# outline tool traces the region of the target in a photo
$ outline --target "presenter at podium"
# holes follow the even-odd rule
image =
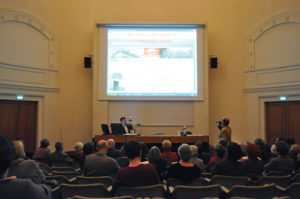
[[[121,117],[120,119],[121,125],[122,123],[123,130],[122,134],[131,134],[131,132],[133,129],[132,125],[131,124],[127,124],[127,121],[125,117]]]

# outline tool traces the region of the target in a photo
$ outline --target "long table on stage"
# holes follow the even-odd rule
[[[116,143],[124,143],[128,141],[133,140],[141,141],[148,144],[161,144],[162,141],[167,139],[171,141],[171,142],[175,144],[186,143],[207,142],[209,142],[209,136],[205,135],[199,135],[183,136],[179,136],[161,135],[145,136],[125,135],[118,135],[120,136],[114,135],[95,135],[95,141],[101,140],[114,139]]]

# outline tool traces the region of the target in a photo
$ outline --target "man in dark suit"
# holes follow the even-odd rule
[[[133,129],[132,125],[131,124],[127,124],[127,121],[125,117],[121,117],[120,119],[121,125],[122,123],[123,130],[122,134],[131,134],[131,132]]]
[[[295,165],[293,160],[287,156],[288,154],[289,148],[288,144],[282,141],[278,141],[276,144],[276,151],[278,152],[279,156],[270,160],[270,162],[265,165],[265,170],[266,172],[273,171],[278,171],[282,172],[291,173],[294,169]]]

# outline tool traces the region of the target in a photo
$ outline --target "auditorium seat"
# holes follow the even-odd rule
[[[271,184],[273,183],[284,188],[288,187],[289,183],[290,183],[291,177],[290,175],[285,175],[287,176],[263,176],[257,181],[252,183],[252,185],[257,186],[259,186],[267,184]]]
[[[93,184],[100,183],[104,185],[108,188],[108,187],[112,186],[113,181],[111,177],[109,176],[105,176],[91,177],[81,176],[77,176],[76,180],[77,184]]]
[[[116,197],[102,198],[87,197],[77,196],[73,196],[72,199],[134,199],[134,197],[130,196],[124,196]]]
[[[264,175],[267,176],[284,176],[292,174],[290,172],[278,171],[271,171],[269,172],[268,172]]]
[[[198,178],[187,184],[188,183],[183,183],[182,181],[178,179],[171,178],[167,180],[167,184],[168,190],[171,194],[172,193],[175,187],[180,185],[191,186],[203,186],[208,184],[207,181],[202,178]]]
[[[69,180],[76,177],[80,175],[78,172],[74,171],[54,171],[53,170],[52,175],[62,175],[68,178]]]
[[[292,176],[291,182],[296,183],[300,183],[300,173],[296,173],[296,174],[293,178]]]
[[[294,184],[289,185],[286,190],[285,193],[286,191],[286,196],[287,196],[291,199],[296,199],[300,198],[300,183],[292,183]]]
[[[272,199],[275,195],[275,184],[269,184],[271,185],[257,186],[251,186],[235,185],[232,187],[228,194],[228,198],[237,197],[257,198],[270,199]]]
[[[74,167],[69,166],[61,167],[53,166],[51,167],[52,171],[79,171],[80,169],[75,170]]]
[[[96,197],[100,198],[107,197],[112,197],[111,193],[109,192],[103,184],[87,184],[83,185],[65,184],[61,184],[59,190],[61,198],[62,199],[72,198],[74,196]]]
[[[190,186],[178,185],[180,186],[176,186],[172,194],[171,195],[171,199],[192,199],[211,198],[218,198],[221,196],[222,192],[222,190],[220,186],[218,185],[198,186]]]
[[[69,180],[69,179],[62,175],[53,175],[49,176],[46,176],[46,180],[55,180],[59,183],[57,184],[64,184],[62,183],[69,184],[73,182]]]
[[[167,193],[162,184],[159,184],[155,185],[146,186],[138,187],[129,187],[121,186],[116,189],[115,194],[117,196],[126,196],[130,195],[134,197],[135,198],[141,197],[142,198],[148,197],[149,198],[157,197],[161,198],[165,198],[167,197]]]
[[[218,175],[214,175],[209,182],[209,184],[213,185],[214,184],[218,184],[223,186],[228,189],[231,189],[232,186],[237,185],[248,185],[249,182],[247,177],[243,176],[230,176]]]

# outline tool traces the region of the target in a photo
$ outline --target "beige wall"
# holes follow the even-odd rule
[[[271,17],[287,10],[300,9],[300,1],[295,0],[173,0],[71,0],[0,0],[0,8],[6,8],[20,10],[39,18],[51,28],[58,38],[58,61],[60,90],[57,95],[55,124],[46,127],[52,142],[62,138],[69,150],[73,143],[79,140],[88,141],[92,135],[92,113],[93,91],[92,70],[83,68],[83,57],[93,52],[93,33],[96,22],[135,22],[144,23],[148,22],[203,23],[208,23],[208,50],[209,54],[217,56],[219,61],[218,69],[209,69],[209,118],[203,121],[209,121],[209,133],[211,142],[215,143],[218,132],[214,122],[223,116],[231,117],[231,125],[233,129],[233,140],[240,142],[254,139],[259,134],[247,131],[248,124],[245,120],[248,109],[246,105],[245,82],[245,74],[247,50],[246,39],[259,24]],[[203,122],[196,116],[198,124]],[[107,105],[103,102],[103,109]]]

